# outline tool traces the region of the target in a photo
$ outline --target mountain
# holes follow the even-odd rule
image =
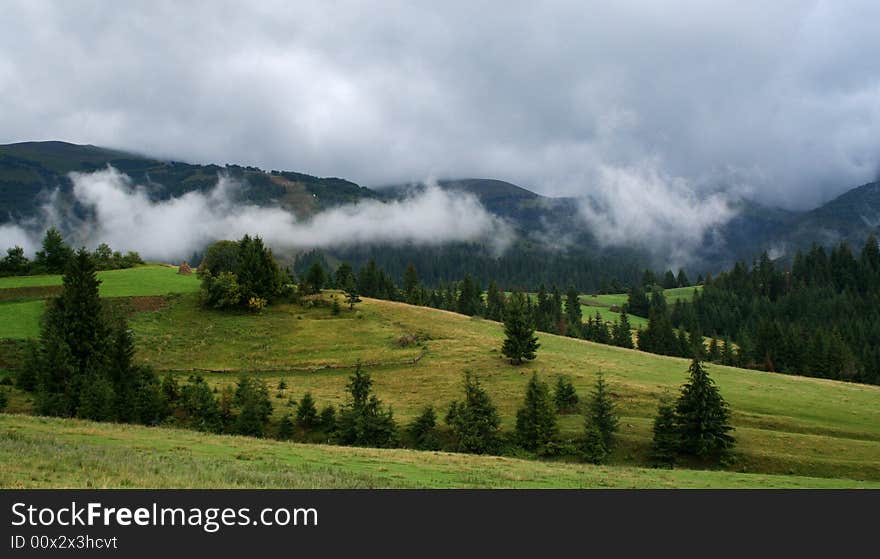
[[[56,190],[67,197],[73,185],[67,173],[96,171],[110,164],[144,186],[156,201],[192,192],[211,189],[222,172],[241,181],[246,187],[239,194],[241,201],[261,205],[278,205],[304,219],[325,208],[366,199],[381,200],[398,199],[421,187],[417,184],[393,185],[370,189],[341,178],[322,178],[291,171],[265,171],[255,167],[232,165],[201,165],[152,158],[119,150],[54,141],[0,145],[0,224],[34,216],[48,193]],[[513,256],[502,271],[475,265],[468,260],[485,256],[477,247],[457,247],[426,250],[413,247],[388,247],[338,251],[339,255],[357,262],[369,257],[380,259],[393,274],[409,259],[422,261],[429,269],[435,260],[441,261],[438,270],[425,272],[437,282],[459,277],[465,272],[481,277],[497,272],[521,283],[560,282],[559,273],[586,288],[616,279],[625,283],[635,278],[639,268],[653,264],[647,253],[635,247],[601,248],[580,215],[578,199],[546,197],[506,181],[483,178],[439,180],[440,188],[475,195],[488,211],[508,221],[520,236]],[[828,245],[844,240],[856,246],[880,226],[880,182],[857,187],[811,211],[796,212],[766,207],[746,199],[738,204],[736,216],[716,233],[708,236],[691,263],[694,272],[718,271],[739,259],[749,260],[765,249],[775,256],[790,255],[795,249],[808,247],[813,242]],[[552,260],[557,263],[542,271],[540,262]],[[655,254],[653,266],[666,265],[658,260]]]

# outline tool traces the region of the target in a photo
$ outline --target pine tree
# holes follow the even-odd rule
[[[579,402],[579,398],[574,386],[567,377],[560,375],[557,378],[554,394],[554,400],[558,413],[562,414],[573,413],[576,409]]]
[[[628,299],[624,309],[630,314],[646,318],[649,316],[650,309],[651,307],[650,302],[644,290],[641,286],[634,286],[629,290]]]
[[[583,321],[582,312],[579,297],[577,291],[571,286],[566,294],[565,307],[565,313],[567,325],[567,335],[574,337],[581,337],[581,325]]]
[[[585,420],[583,441],[581,450],[584,459],[595,464],[601,464],[605,462],[609,454],[609,452],[606,446],[601,432],[588,415]]]
[[[384,409],[377,397],[372,392],[372,381],[369,373],[364,372],[359,362],[355,371],[350,378],[347,387],[349,398],[339,412],[336,435],[339,442],[345,445],[383,447],[394,446],[397,442],[397,428],[391,409]]]
[[[466,275],[460,285],[460,289],[457,304],[457,311],[462,314],[473,316],[483,314],[482,307],[482,293],[478,284],[472,279],[470,275]]]
[[[323,267],[319,261],[315,260],[310,267],[305,276],[305,284],[307,288],[307,292],[313,294],[319,294],[323,288],[326,281],[326,273]]]
[[[510,359],[511,363],[517,365],[522,364],[524,360],[533,360],[536,356],[536,352],[539,347],[537,338],[534,334],[535,330],[531,317],[527,313],[525,295],[520,292],[516,292],[511,295],[504,318],[505,339],[501,349],[503,355]]]
[[[516,434],[520,445],[527,450],[539,452],[555,439],[558,433],[558,426],[555,407],[546,384],[538,380],[537,374],[533,373],[526,389],[523,405],[516,413]]]
[[[294,432],[294,424],[289,413],[286,413],[282,418],[279,423],[278,434],[277,438],[281,440],[289,440],[293,438]]]
[[[189,378],[188,383],[181,388],[180,395],[181,406],[186,416],[186,422],[190,427],[202,431],[218,433],[222,431],[223,425],[221,417],[219,404],[210,388],[200,375],[194,375]]]
[[[355,304],[361,302],[359,295],[358,286],[358,282],[354,280],[353,276],[348,279],[347,284],[343,287],[346,297],[346,302],[349,306],[349,310],[353,310]]]
[[[403,278],[403,284],[405,301],[410,304],[419,305],[421,302],[418,297],[419,289],[419,278],[414,266],[411,262],[405,270]]]
[[[683,386],[676,407],[677,427],[680,443],[680,449],[682,453],[705,459],[725,460],[729,455],[735,441],[729,433],[733,428],[728,424],[730,413],[729,408],[712,380],[698,359],[694,359],[689,368],[690,380]]]
[[[653,437],[651,447],[651,460],[659,466],[666,466],[670,467],[674,465],[679,445],[679,439],[675,406],[670,400],[663,399],[658,407],[658,412],[654,420],[653,429]]]
[[[436,428],[436,415],[433,406],[428,405],[422,412],[408,427],[408,433],[413,442],[415,448],[421,450],[436,450],[440,448],[439,434]]]
[[[234,432],[241,435],[263,437],[272,412],[272,407],[268,388],[263,380],[247,377],[241,377],[236,387],[234,401],[239,410],[234,422]]]
[[[100,282],[97,278],[94,264],[88,251],[81,248],[69,261],[69,265],[62,279],[63,287],[61,295],[48,303],[41,331],[40,369],[37,374],[37,409],[40,414],[70,416],[77,414],[82,389],[92,377],[106,375],[109,331],[98,290]]]
[[[317,426],[319,421],[317,409],[313,398],[310,392],[306,392],[301,399],[297,407],[296,414],[296,425],[302,429],[309,430]]]
[[[356,281],[356,279],[352,267],[347,263],[343,262],[337,267],[334,278],[335,287],[338,289],[345,289],[348,285],[349,281]]]
[[[621,310],[619,320],[614,327],[612,339],[612,343],[616,346],[632,349],[634,347],[632,335],[632,328],[630,324],[628,316],[625,310]]]
[[[678,273],[676,279],[676,283],[678,287],[689,287],[690,283],[688,278],[683,268],[679,268]]]
[[[495,321],[502,321],[504,317],[505,301],[504,295],[499,288],[497,283],[493,280],[489,284],[486,296],[486,303],[487,307],[486,318]]]
[[[336,411],[333,405],[328,405],[321,409],[319,416],[319,423],[320,427],[326,434],[330,434],[334,432],[336,428]]]
[[[604,379],[604,375],[600,372],[597,376],[596,382],[592,393],[588,408],[588,417],[587,424],[597,429],[602,439],[605,449],[610,452],[615,447],[615,434],[618,429],[619,420],[616,413],[614,401],[608,391],[607,385]]]
[[[498,449],[499,443],[500,420],[497,410],[488,394],[482,387],[477,378],[466,371],[464,375],[464,386],[465,398],[463,402],[454,401],[450,406],[445,419],[457,441],[457,449],[461,452],[480,454],[492,453]]]

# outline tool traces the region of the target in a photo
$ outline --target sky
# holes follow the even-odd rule
[[[850,188],[875,179],[880,168],[880,3],[873,1],[778,1],[449,2],[113,2],[6,0],[0,27],[0,143],[55,139],[112,147],[197,163],[233,163],[343,177],[368,186],[422,180],[427,177],[488,177],[508,180],[542,194],[593,197],[609,209],[647,195],[656,196],[661,218],[673,204],[689,204],[699,222],[707,214],[726,215],[719,198],[751,197],[763,203],[795,209],[811,208]],[[633,214],[610,217],[612,224],[632,222]]]

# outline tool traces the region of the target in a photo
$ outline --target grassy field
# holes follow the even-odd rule
[[[460,398],[462,371],[471,370],[479,377],[499,408],[504,428],[511,429],[527,381],[533,370],[551,385],[560,373],[570,377],[581,396],[587,395],[599,371],[605,373],[621,415],[620,443],[610,459],[611,466],[630,467],[646,464],[653,416],[660,396],[675,393],[686,378],[687,361],[540,333],[538,359],[521,367],[510,366],[499,354],[503,333],[501,324],[444,311],[367,298],[356,309],[333,316],[328,306],[274,305],[260,314],[204,311],[193,292],[168,299],[164,309],[135,313],[130,319],[138,349],[136,359],[162,371],[173,371],[183,379],[192,371],[202,372],[210,384],[218,387],[235,382],[240,374],[259,375],[271,385],[276,419],[291,409],[286,403],[311,390],[319,406],[342,403],[346,381],[358,360],[371,372],[378,397],[392,406],[400,424],[408,423],[429,403],[435,406],[441,419],[450,401]],[[738,456],[730,471],[880,481],[880,387],[868,386],[714,366],[709,369],[732,408]],[[196,290],[196,278],[178,276],[171,268],[147,267],[126,272],[132,276],[113,287],[115,294],[167,293],[169,289]],[[582,416],[572,415],[561,418],[562,433],[573,437],[582,430]],[[31,408],[27,395],[13,392],[9,411],[26,412]],[[400,340],[416,335],[420,341],[410,345]],[[275,388],[283,378],[289,388],[279,392]],[[19,324],[19,336],[28,334]]]
[[[186,276],[178,275],[176,267],[160,265],[145,265],[130,269],[103,271],[97,274],[102,283],[100,289],[101,295],[105,297],[154,296],[174,293],[189,293],[199,291],[199,281],[195,275]],[[36,337],[39,331],[39,320],[45,307],[45,301],[28,296],[17,300],[5,298],[0,302],[0,339],[20,339]],[[21,276],[0,278],[0,292],[15,293],[18,288],[27,288],[47,286],[61,286],[61,275],[39,275],[37,276]]]
[[[651,434],[651,424],[660,395],[674,393],[685,379],[688,361],[540,333],[539,359],[521,367],[511,366],[498,354],[503,335],[501,324],[438,310],[368,299],[355,310],[334,318],[329,309],[281,305],[268,309],[263,315],[212,313],[199,309],[194,298],[187,295],[160,311],[136,314],[131,321],[139,346],[138,359],[162,370],[204,370],[207,380],[218,387],[236,381],[238,371],[261,376],[274,388],[282,378],[289,387],[276,400],[276,418],[287,411],[285,402],[311,390],[320,405],[341,403],[347,378],[359,359],[369,366],[378,395],[393,407],[400,422],[410,421],[425,405],[434,404],[442,413],[452,400],[460,397],[461,372],[469,369],[479,376],[498,406],[505,428],[511,429],[526,381],[533,370],[551,384],[560,373],[569,376],[582,396],[588,393],[599,371],[605,373],[622,413],[620,444],[611,461],[621,465],[644,463]],[[734,470],[880,480],[880,388],[710,365],[710,371],[733,408],[739,454]],[[581,430],[581,416],[562,417],[562,432],[574,435]],[[419,346],[399,347],[398,339],[415,333],[428,339]]]
[[[556,463],[433,452],[368,449],[286,443],[239,437],[206,435],[190,431],[8,415],[0,415],[0,488],[445,488],[880,488],[880,483],[850,480],[752,474],[717,471],[671,470]]]

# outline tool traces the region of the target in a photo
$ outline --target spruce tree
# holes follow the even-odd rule
[[[634,347],[632,335],[632,328],[627,314],[625,310],[621,310],[618,322],[614,326],[612,342],[615,346],[632,349]]]
[[[535,330],[533,322],[527,311],[526,296],[520,292],[514,292],[508,302],[504,318],[505,339],[501,349],[503,355],[510,359],[511,363],[517,365],[522,364],[524,360],[533,360],[536,356],[536,352],[539,347],[537,338],[534,334]]]
[[[679,447],[679,440],[675,404],[667,399],[662,399],[658,407],[658,411],[653,424],[653,437],[651,447],[651,459],[656,465],[670,467],[674,465]]]
[[[500,419],[497,410],[488,394],[482,387],[476,377],[466,371],[464,375],[464,386],[465,398],[463,402],[453,401],[450,407],[445,419],[457,441],[457,449],[461,452],[480,454],[488,454],[496,451],[499,446]]]
[[[234,402],[238,409],[238,414],[234,421],[234,432],[241,435],[263,437],[272,412],[272,407],[268,388],[264,381],[248,377],[241,377],[235,389]]]
[[[319,423],[321,430],[330,435],[336,428],[336,411],[333,405],[328,405],[321,409],[319,416]]]
[[[411,263],[406,266],[403,278],[403,285],[405,301],[410,304],[417,305],[422,303],[418,297],[419,289],[419,278],[414,265]]]
[[[299,428],[306,430],[310,430],[318,425],[318,412],[313,398],[310,392],[306,392],[301,399],[297,407],[296,414],[296,423]]]
[[[558,433],[558,424],[556,414],[555,405],[550,396],[549,390],[546,384],[538,380],[537,374],[533,373],[526,389],[523,405],[516,413],[516,433],[519,444],[524,448],[531,451],[540,451],[544,449],[554,440]]]
[[[277,438],[281,440],[289,440],[293,438],[294,432],[294,424],[289,413],[286,413],[280,421],[278,431]]]
[[[408,427],[408,433],[416,449],[423,450],[436,450],[440,448],[439,434],[436,427],[436,415],[433,406],[428,405],[422,412]]]
[[[385,409],[372,391],[372,380],[369,374],[363,370],[359,362],[354,373],[350,378],[347,387],[349,395],[348,399],[339,412],[337,422],[336,437],[341,444],[359,446],[388,447],[397,445],[397,428],[391,408]]]
[[[565,306],[565,313],[567,325],[567,335],[574,337],[581,337],[581,327],[583,320],[580,302],[578,294],[574,287],[570,287],[566,295]]]
[[[734,429],[729,425],[730,409],[699,360],[694,359],[689,368],[690,380],[683,386],[676,407],[677,427],[680,443],[680,451],[685,454],[695,456],[702,459],[712,459],[722,461],[728,458],[735,442],[734,438],[728,433]]]
[[[315,294],[319,294],[323,288],[326,281],[326,273],[323,267],[319,261],[315,259],[307,272],[305,278],[305,283],[308,293]]]
[[[619,420],[616,413],[614,402],[608,390],[607,384],[604,379],[604,375],[600,372],[597,376],[596,382],[592,392],[588,408],[588,419],[587,424],[597,429],[601,436],[605,447],[609,452],[615,447],[615,434],[618,429]]]
[[[494,280],[490,282],[487,290],[486,299],[486,317],[487,319],[500,322],[504,319],[505,300],[503,292],[499,288],[497,283]]]
[[[97,278],[95,267],[89,252],[83,248],[70,258],[66,272],[62,279],[63,287],[61,294],[47,305],[40,336],[40,363],[37,375],[37,412],[45,415],[76,416],[81,393],[87,382],[106,374],[108,358],[107,343],[110,336],[98,290],[100,282]],[[93,402],[97,395],[92,393]]]
[[[584,429],[584,435],[581,450],[583,458],[589,462],[596,464],[600,464],[604,463],[610,452],[606,446],[601,432],[588,415],[585,420]]]
[[[579,402],[579,398],[574,386],[568,378],[563,375],[557,377],[554,395],[554,402],[558,413],[562,414],[573,413],[576,409]]]

